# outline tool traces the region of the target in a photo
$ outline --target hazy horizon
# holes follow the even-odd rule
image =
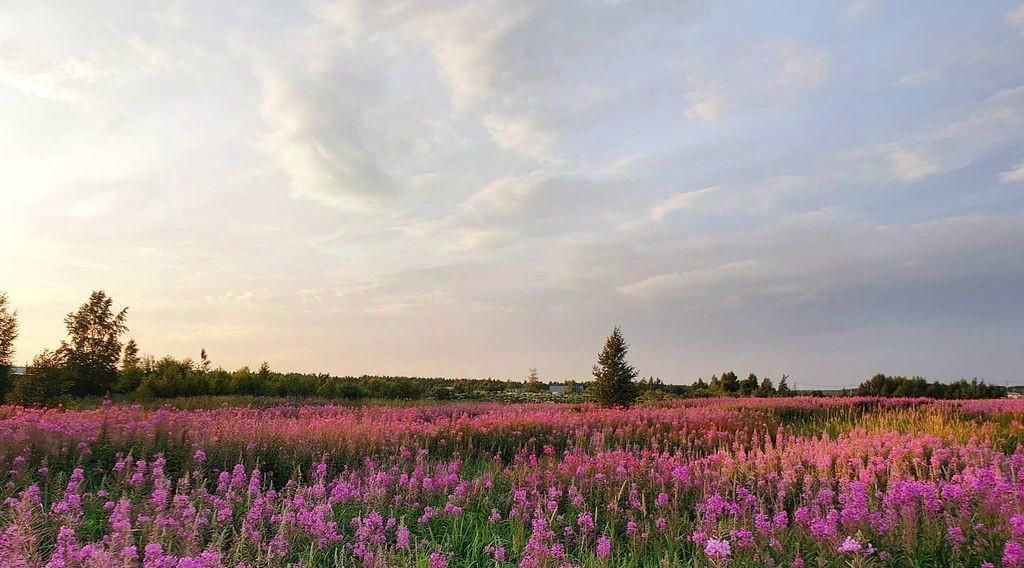
[[[204,347],[215,365],[348,374],[521,378],[534,366],[544,380],[586,377],[611,327],[621,325],[639,374],[678,383],[728,370],[777,378],[785,372],[799,388],[855,385],[877,372],[943,379],[979,377],[995,384],[1024,383],[1024,6],[1016,1],[930,3],[877,0],[718,4],[669,0],[418,2],[351,0],[252,3],[97,0],[67,3],[15,0],[0,5],[0,211],[0,286],[20,315],[19,365],[65,338],[62,319],[98,288],[129,309],[128,324],[143,353],[197,358]]]

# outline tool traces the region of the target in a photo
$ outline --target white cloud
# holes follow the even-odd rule
[[[781,67],[783,82],[798,87],[806,89],[816,88],[824,83],[830,74],[831,60],[826,52],[792,40],[787,40],[774,43],[773,47],[779,60]]]
[[[920,87],[935,81],[939,74],[937,72],[929,70],[919,71],[906,74],[900,77],[897,82],[900,86],[913,88]]]
[[[697,202],[711,194],[719,191],[718,185],[701,189],[685,192],[681,192],[673,195],[652,207],[649,213],[650,219],[655,221],[659,221],[665,218],[666,216],[675,211],[692,207]]]
[[[818,88],[827,82],[831,69],[831,58],[828,53],[817,47],[791,39],[757,42],[738,54],[730,53],[728,62],[720,62],[713,66],[697,63],[686,78],[684,94],[687,105],[684,109],[684,116],[690,120],[718,121],[739,112],[751,112],[754,108],[790,103],[801,94]]]
[[[844,162],[832,166],[831,181],[841,183],[875,183],[895,180],[907,183],[919,181],[965,167],[996,150],[1020,142],[1024,131],[1024,86],[1000,91],[961,114],[955,115],[945,123],[911,132],[886,143],[850,152]]]
[[[355,37],[397,36],[401,39],[425,42],[442,73],[451,88],[453,105],[460,110],[466,110],[493,95],[503,68],[501,44],[508,34],[530,17],[535,8],[535,2],[505,3],[493,0],[468,3],[445,2],[432,4],[409,3],[401,1],[328,0],[316,3],[312,12],[324,21],[342,28]]]
[[[619,287],[618,291],[624,295],[639,298],[649,298],[686,293],[706,293],[709,289],[731,280],[742,279],[751,275],[757,270],[758,264],[753,261],[738,261],[721,265],[704,268],[698,268],[682,272],[659,274]]]
[[[493,142],[501,148],[535,158],[541,162],[554,163],[558,161],[555,152],[556,143],[555,138],[550,132],[545,131],[534,117],[527,115],[516,115],[498,112],[492,112],[485,116],[483,121]]]
[[[1024,4],[1022,4],[1005,15],[1005,21],[1010,25],[1017,28],[1024,34]]]
[[[888,153],[888,157],[894,177],[903,182],[913,182],[918,181],[941,171],[940,166],[935,163],[922,153],[910,150],[897,148]]]
[[[552,179],[551,174],[537,171],[525,176],[511,177],[498,179],[491,182],[470,197],[462,206],[463,211],[481,215],[508,215],[522,211],[525,207],[528,199],[542,188],[545,183]]]
[[[1014,166],[1010,169],[999,174],[999,179],[1001,183],[1009,183],[1024,182],[1024,160]]]
[[[847,5],[843,12],[843,20],[850,22],[862,22],[868,20],[874,15],[878,8],[879,0],[856,0]]]
[[[726,115],[727,103],[724,88],[720,82],[713,82],[691,89],[686,95],[690,105],[684,111],[687,118],[694,120],[716,121],[721,119]]]
[[[373,94],[366,90],[375,79],[365,74],[351,72],[353,60],[334,62],[328,51],[326,60],[312,65],[294,60],[290,64],[262,65],[258,69],[262,93],[262,113],[271,130],[263,146],[288,177],[292,195],[351,211],[365,211],[395,191],[393,181],[379,161],[378,153],[368,146],[363,118],[371,107]]]

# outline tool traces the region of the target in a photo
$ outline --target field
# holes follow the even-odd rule
[[[0,407],[0,566],[144,566],[148,567],[281,566],[561,567],[836,566],[1024,566],[1024,450],[1019,449],[1024,402],[790,398],[689,400],[611,411],[587,405],[458,404],[402,407],[375,406],[277,405],[266,407],[152,408],[113,404],[77,410]]]

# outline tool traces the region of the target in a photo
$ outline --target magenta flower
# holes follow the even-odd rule
[[[596,549],[596,553],[599,558],[604,560],[610,558],[612,551],[612,547],[610,539],[607,536],[603,535],[598,538]]]
[[[848,554],[855,554],[861,552],[862,546],[857,540],[852,537],[848,537],[840,545],[837,550],[841,553]]]
[[[724,560],[730,557],[731,551],[731,547],[728,540],[708,539],[704,548],[706,555],[715,560]]]

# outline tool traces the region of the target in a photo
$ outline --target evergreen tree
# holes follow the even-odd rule
[[[739,381],[737,376],[734,372],[730,371],[722,374],[720,381],[720,391],[725,394],[730,395],[737,393],[739,390]]]
[[[200,367],[203,373],[210,371],[211,363],[206,352],[205,348],[202,347],[200,357]]]
[[[526,390],[529,392],[541,392],[542,388],[540,383],[538,370],[535,368],[531,368],[525,381],[526,385]]]
[[[758,388],[756,395],[760,397],[770,397],[776,395],[776,391],[773,383],[771,379],[767,377],[765,377]]]
[[[777,392],[779,396],[789,396],[791,393],[787,380],[789,375],[783,374],[781,378],[777,388]]]
[[[5,292],[0,292],[0,402],[2,402],[11,385],[11,368],[13,364],[14,344],[18,336],[18,330],[17,311],[10,308],[8,296]]]
[[[598,364],[594,366],[593,373],[595,380],[592,387],[593,393],[597,401],[604,406],[628,406],[634,403],[638,396],[636,386],[633,382],[637,375],[636,371],[627,361],[628,346],[623,337],[619,327],[615,327],[611,335],[607,338],[603,349],[598,358]]]
[[[117,373],[122,349],[121,336],[127,332],[126,320],[127,307],[115,314],[112,310],[112,299],[102,291],[93,291],[87,302],[76,311],[68,314],[64,321],[69,335],[69,341],[63,343],[58,351],[62,360],[66,361],[71,379],[70,393],[78,395],[101,395],[110,391],[115,385],[118,377]]]
[[[125,344],[122,355],[122,369],[138,367],[140,362],[138,345],[134,339],[131,339]]]
[[[121,365],[115,390],[122,393],[132,393],[138,388],[142,381],[145,373],[141,367],[141,363],[138,345],[134,339],[130,339],[124,346]]]
[[[747,378],[739,383],[739,393],[743,396],[752,396],[758,388],[760,384],[758,378],[754,373],[750,373]]]

